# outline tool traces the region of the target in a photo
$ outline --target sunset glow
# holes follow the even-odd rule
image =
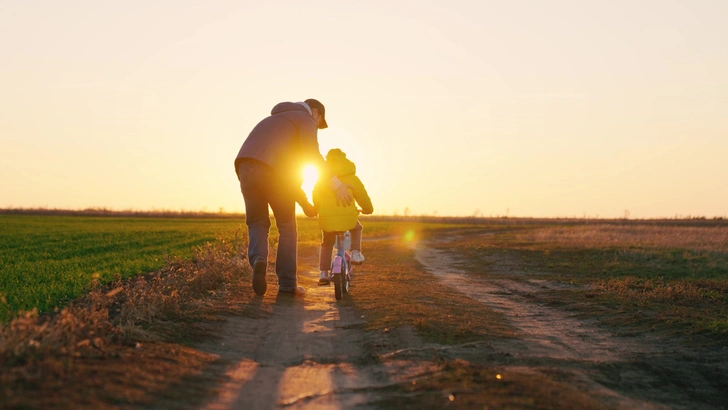
[[[313,189],[318,179],[318,172],[315,166],[311,165],[304,166],[303,173],[304,179],[302,187],[308,198],[312,202],[312,195]]]
[[[623,217],[728,216],[728,137],[728,24],[728,2],[707,1],[685,2],[640,1],[584,2],[574,0],[497,2],[468,1],[442,2],[254,2],[96,2],[81,0],[70,2],[6,2],[0,15],[2,64],[0,68],[0,150],[6,154],[0,162],[0,207],[21,207],[197,210],[243,212],[244,205],[233,166],[234,157],[249,132],[279,102],[316,98],[325,104],[329,128],[319,131],[321,154],[337,146],[353,160],[379,215],[411,215],[575,217]]]

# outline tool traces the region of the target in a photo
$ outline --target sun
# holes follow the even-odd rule
[[[312,195],[313,189],[318,179],[318,173],[317,168],[313,165],[306,165],[303,169],[303,175],[304,179],[303,181],[302,188],[310,201],[312,199]]]

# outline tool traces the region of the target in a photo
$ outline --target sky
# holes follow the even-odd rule
[[[400,215],[624,218],[727,217],[728,209],[728,2],[720,0],[512,1],[289,1],[85,1],[0,1],[0,208],[36,208],[245,212],[232,161],[249,132],[279,102],[316,98],[325,104],[329,128],[319,131],[320,149],[340,148],[355,162],[378,215]]]

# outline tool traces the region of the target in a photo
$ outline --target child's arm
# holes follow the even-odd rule
[[[372,214],[374,210],[371,200],[363,184],[359,178],[355,176],[353,187],[354,193],[354,198],[357,203],[361,208],[361,213],[366,214]]]

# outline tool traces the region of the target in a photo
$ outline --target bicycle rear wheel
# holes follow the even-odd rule
[[[343,274],[338,273],[340,274],[334,274],[333,276],[333,280],[336,300],[341,300],[344,292],[343,288],[345,280],[342,280],[342,278]]]
[[[342,285],[342,291],[343,293],[347,293],[349,292],[351,276],[350,277],[351,266],[347,264],[343,270],[342,277],[343,284]]]

